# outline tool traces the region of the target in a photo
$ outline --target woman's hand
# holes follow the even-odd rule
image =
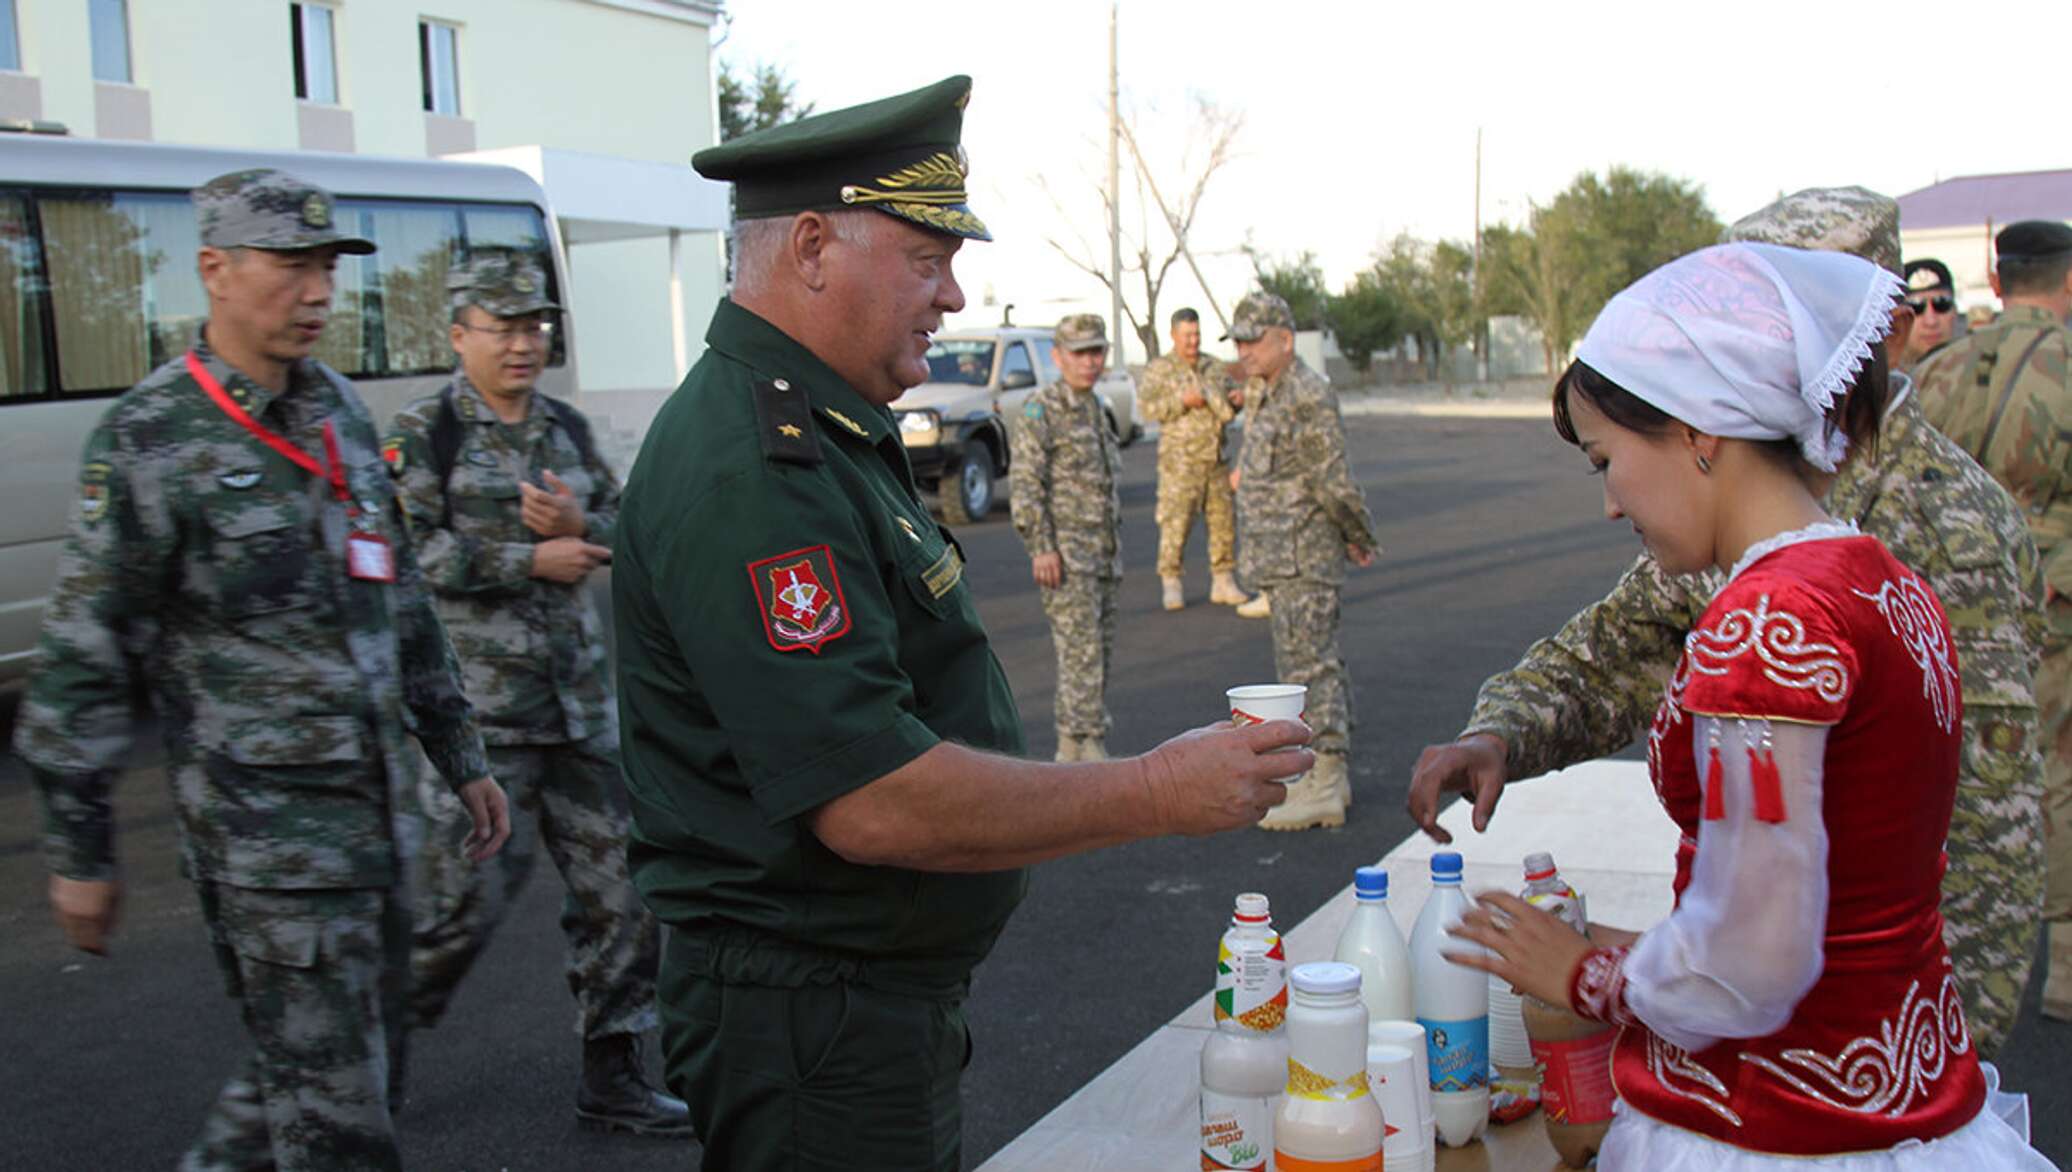
[[[1453,962],[1494,974],[1521,992],[1548,1004],[1572,1010],[1568,987],[1577,966],[1594,945],[1560,917],[1504,892],[1489,892],[1481,895],[1448,934],[1483,946],[1487,954],[1445,951],[1443,955]]]

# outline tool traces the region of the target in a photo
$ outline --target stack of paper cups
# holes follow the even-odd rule
[[[1534,1065],[1529,1039],[1523,1022],[1521,1001],[1509,982],[1491,974],[1488,979],[1489,1013],[1489,1046],[1490,1060],[1494,1065],[1529,1068]]]
[[[1432,1130],[1425,1122],[1421,1098],[1429,1098],[1429,1081],[1418,1073],[1419,1066],[1411,1050],[1401,1045],[1373,1041],[1371,1031],[1367,1059],[1370,1089],[1380,1102],[1385,1126],[1382,1165],[1390,1172],[1431,1172],[1435,1167],[1436,1152]]]
[[[1378,1045],[1400,1047],[1411,1052],[1415,1070],[1414,1086],[1417,1102],[1417,1114],[1414,1120],[1398,1118],[1385,1113],[1385,1122],[1391,1127],[1408,1132],[1414,1130],[1426,1151],[1435,1151],[1436,1129],[1430,1088],[1429,1055],[1424,1027],[1415,1021],[1401,1020],[1383,1020],[1369,1023],[1369,1050]],[[1374,1077],[1370,1062],[1370,1080]]]

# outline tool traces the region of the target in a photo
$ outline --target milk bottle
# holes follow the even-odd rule
[[[1388,872],[1379,866],[1359,867],[1355,873],[1356,907],[1336,943],[1334,960],[1353,964],[1361,970],[1362,999],[1371,1021],[1408,1020],[1413,1013],[1408,947],[1388,907]]]
[[[1430,861],[1433,888],[1415,923],[1409,946],[1413,978],[1415,1018],[1426,1030],[1434,1115],[1439,1141],[1450,1147],[1460,1147],[1479,1137],[1488,1123],[1489,1007],[1487,977],[1479,970],[1453,964],[1442,955],[1443,951],[1466,952],[1478,946],[1448,935],[1444,929],[1457,923],[1469,904],[1461,885],[1463,862],[1458,852],[1435,853]]]
[[[1282,1024],[1288,1000],[1282,944],[1272,927],[1268,900],[1264,895],[1249,893],[1238,896],[1232,922],[1219,947],[1214,1013],[1217,1026],[1205,1043],[1200,1058],[1201,1167],[1206,1170],[1264,1169],[1273,1144],[1272,1126],[1278,1097],[1287,1080],[1288,1040]]]
[[[1361,1000],[1361,975],[1357,966],[1333,961],[1297,965],[1291,974],[1293,997],[1286,1019],[1290,1046],[1285,1093],[1274,1120],[1275,1168],[1290,1172],[1383,1172],[1384,1121],[1381,1108],[1369,1089],[1366,1063],[1367,1011]]]

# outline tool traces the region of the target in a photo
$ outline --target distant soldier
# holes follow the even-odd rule
[[[1244,391],[1248,414],[1236,478],[1244,576],[1270,611],[1278,680],[1308,686],[1306,719],[1314,731],[1315,768],[1291,786],[1287,802],[1269,811],[1258,824],[1272,831],[1343,825],[1351,799],[1348,759],[1353,719],[1351,682],[1339,646],[1341,589],[1347,560],[1362,568],[1372,565],[1380,548],[1362,491],[1350,473],[1340,406],[1330,386],[1294,354],[1294,316],[1283,298],[1264,292],[1247,296],[1235,310],[1230,327],[1247,380]]]
[[[468,695],[478,711],[493,768],[510,789],[515,832],[496,872],[455,868],[446,846],[457,829],[452,803],[437,793],[422,794],[431,829],[414,949],[413,1026],[434,1025],[534,868],[534,827],[568,887],[561,923],[568,942],[567,982],[577,1002],[584,1060],[575,1113],[586,1126],[668,1135],[690,1134],[686,1106],[648,1084],[641,1066],[639,1035],[654,1027],[660,931],[628,879],[625,849],[629,820],[621,777],[617,719],[602,630],[587,579],[610,556],[620,485],[597,452],[591,425],[577,409],[534,390],[548,357],[553,303],[540,265],[521,254],[489,253],[450,273],[450,340],[460,365],[447,387],[399,412],[383,448],[444,623],[459,652]]]
[[[1058,762],[1106,760],[1105,737],[1111,724],[1104,697],[1122,567],[1119,541],[1118,450],[1094,387],[1106,364],[1105,322],[1096,314],[1065,317],[1054,330],[1053,359],[1062,377],[1029,397],[1012,422],[1010,477],[1013,521],[1031,557],[1032,577],[1040,587],[1058,662],[1055,711]]]
[[[2001,230],[1996,241],[1998,261],[1990,283],[2005,307],[1996,320],[1939,350],[1920,370],[1922,404],[1930,422],[1976,457],[2023,505],[2044,566],[2050,629],[2036,683],[2046,761],[2044,810],[2049,875],[2043,914],[2049,943],[2042,1012],[2051,1017],[2072,1020],[2072,333],[2065,324],[2072,311],[2072,227],[2050,221],[2022,221]]]
[[[329,193],[277,170],[220,175],[194,192],[209,318],[190,350],[154,371],[110,407],[86,444],[79,495],[14,742],[39,792],[53,908],[71,944],[101,953],[115,925],[119,891],[110,792],[130,748],[132,691],[149,687],[164,725],[169,780],[181,823],[182,869],[197,887],[203,921],[256,1052],[226,1085],[182,1170],[400,1168],[384,1078],[408,980],[408,909],[403,896],[409,837],[399,819],[416,766],[413,732],[465,808],[473,829],[457,847],[480,862],[509,834],[503,793],[491,778],[451,652],[397,517],[373,422],[350,383],[311,358],[329,315],[337,256],[374,252],[373,242],[338,231]],[[111,1119],[133,1110],[142,1088],[125,1082],[108,1104]]]
[[[1211,602],[1235,606],[1247,600],[1236,580],[1234,504],[1223,446],[1225,427],[1234,417],[1242,398],[1226,374],[1224,364],[1200,352],[1201,330],[1197,311],[1182,307],[1171,318],[1172,351],[1152,361],[1145,369],[1138,402],[1145,416],[1160,423],[1156,517],[1160,533],[1157,561],[1166,611],[1184,608],[1183,551],[1197,513],[1204,517],[1212,575]]]
[[[1954,281],[1949,268],[1937,259],[1925,258],[1907,262],[1904,271],[1907,287],[1907,302],[1913,313],[1913,326],[1907,337],[1901,361],[1895,365],[1900,369],[1914,373],[1922,362],[1954,338],[1963,319],[1956,306]]]

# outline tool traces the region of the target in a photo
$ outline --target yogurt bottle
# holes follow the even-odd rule
[[[1288,1043],[1283,1021],[1288,1000],[1282,944],[1272,927],[1267,896],[1249,892],[1237,897],[1233,919],[1219,946],[1214,1014],[1217,1026],[1205,1043],[1200,1056],[1201,1168],[1210,1172],[1264,1169],[1273,1146],[1273,1120],[1287,1075]]]
[[[1432,890],[1419,915],[1409,941],[1416,1019],[1426,1030],[1434,1118],[1440,1143],[1458,1148],[1478,1138],[1487,1127],[1489,1112],[1489,1003],[1487,976],[1479,970],[1454,964],[1442,952],[1462,952],[1478,946],[1448,935],[1445,928],[1458,923],[1469,904],[1461,885],[1463,862],[1458,852],[1435,853],[1431,859]]]
[[[1353,965],[1332,961],[1297,965],[1290,977],[1294,995],[1286,1018],[1290,1049],[1285,1092],[1274,1121],[1274,1165],[1279,1172],[1383,1172],[1384,1121],[1381,1107],[1369,1090],[1366,1066],[1368,1013],[1361,999],[1361,972]]]

